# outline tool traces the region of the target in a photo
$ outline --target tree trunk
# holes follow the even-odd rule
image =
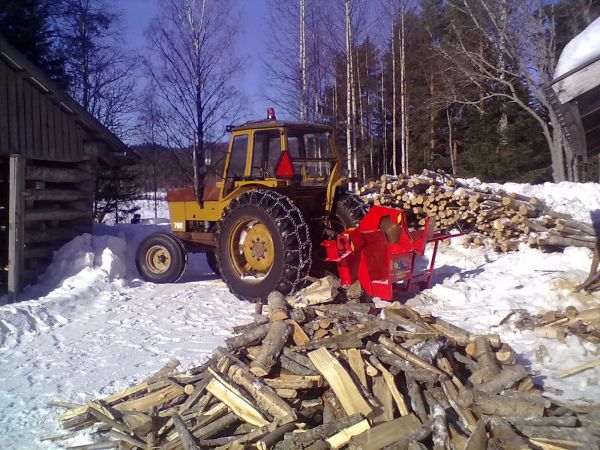
[[[345,0],[345,23],[346,55],[346,140],[347,166],[349,177],[352,178],[353,174],[352,170],[353,166],[352,153],[352,126],[353,122],[352,105],[352,87],[351,83],[352,77],[352,66],[351,62],[352,58],[350,29],[351,25],[350,14],[350,0]],[[348,186],[352,190],[352,183],[350,182]]]
[[[404,16],[405,12],[405,6],[404,1],[401,2],[400,33],[399,45],[400,47],[400,87],[401,91],[400,95],[401,129],[401,146],[402,168],[402,173],[409,175],[409,162],[408,153],[409,149],[408,136],[408,113],[407,104],[406,81],[405,47],[405,20]]]
[[[300,118],[302,121],[307,120],[307,83],[306,60],[306,39],[305,32],[306,28],[305,23],[306,18],[305,11],[305,0],[300,0],[300,58],[301,80],[301,88],[300,111]]]
[[[396,176],[397,174],[397,131],[396,127],[397,119],[396,113],[397,99],[396,74],[396,53],[395,34],[394,32],[395,22],[393,18],[392,23],[392,174]]]

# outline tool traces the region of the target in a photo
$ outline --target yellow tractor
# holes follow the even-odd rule
[[[158,283],[170,283],[178,280],[186,269],[188,252],[206,252],[207,261],[214,272],[220,275],[232,293],[240,298],[253,301],[262,300],[275,289],[287,294],[299,289],[315,262],[322,262],[324,258],[320,244],[324,238],[331,237],[357,225],[369,209],[360,198],[343,187],[347,180],[342,174],[342,158],[337,149],[332,128],[321,124],[277,120],[273,110],[269,107],[267,119],[228,127],[231,136],[227,153],[221,164],[211,164],[211,170],[202,176],[200,170],[195,170],[195,187],[168,192],[168,199],[172,233],[155,233],[144,240],[137,249],[136,264],[140,275],[146,280]]]

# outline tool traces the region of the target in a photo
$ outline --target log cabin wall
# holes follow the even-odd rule
[[[110,165],[126,164],[134,159],[127,152],[127,147],[18,52],[0,35],[0,180],[1,186],[0,205],[0,296],[8,292],[4,299],[13,300],[24,286],[32,282],[45,271],[55,250],[78,234],[91,230],[93,204],[98,162]]]

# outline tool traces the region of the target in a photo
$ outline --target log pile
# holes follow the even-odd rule
[[[585,341],[598,345],[600,345],[600,307],[579,311],[574,306],[568,306],[564,312],[554,311],[548,311],[537,314],[531,314],[524,310],[515,311],[505,318],[504,323],[510,323],[515,327],[522,330],[530,330],[534,332],[536,336],[549,339],[556,339],[563,342],[567,336],[574,335]]]
[[[539,199],[501,190],[493,190],[489,187],[472,186],[443,172],[434,172],[425,170],[419,175],[393,177],[388,175],[382,176],[380,181],[368,183],[359,190],[364,201],[372,205],[382,205],[402,209],[408,213],[410,224],[415,227],[423,227],[427,216],[435,218],[436,231],[444,232],[456,229],[470,233],[465,240],[465,245],[486,245],[503,252],[517,250],[520,242],[524,242],[531,246],[549,250],[571,246],[594,248],[596,244],[596,233],[593,226],[574,220],[571,216],[553,211]]]
[[[319,302],[291,309],[281,293],[269,295],[268,314],[256,315],[253,323],[234,328],[235,335],[226,340],[226,346],[218,348],[206,363],[182,373],[175,372],[178,362],[174,361],[143,382],[102,399],[90,401],[83,405],[57,404],[71,408],[58,416],[64,430],[74,431],[92,427],[96,443],[72,448],[185,449],[211,448],[304,449],[398,449],[573,448],[593,448],[600,436],[598,417],[600,410],[577,412],[549,401],[522,365],[516,364],[514,352],[495,335],[477,336],[431,315],[420,315],[410,308],[396,305],[378,311],[372,304]]]

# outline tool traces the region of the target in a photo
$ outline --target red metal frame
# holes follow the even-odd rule
[[[433,273],[439,242],[446,239],[461,235],[434,234],[432,221],[427,217],[424,227],[419,230],[408,230],[404,211],[380,206],[373,206],[369,212],[361,221],[358,228],[349,229],[340,234],[336,240],[327,240],[322,243],[327,253],[326,261],[336,262],[342,285],[347,286],[359,280],[364,290],[371,296],[376,296],[384,300],[392,301],[395,291],[406,292],[416,285],[422,289],[431,287]],[[415,273],[416,258],[424,255],[428,243],[433,243],[433,252],[427,269],[420,273]]]

